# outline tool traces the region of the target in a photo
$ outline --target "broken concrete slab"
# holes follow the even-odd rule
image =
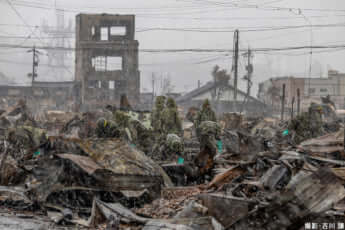
[[[220,194],[201,194],[197,196],[201,200],[201,204],[207,208],[208,215],[212,216],[224,226],[231,226],[239,220],[248,215],[249,212],[254,209],[254,207],[257,203],[251,200]]]

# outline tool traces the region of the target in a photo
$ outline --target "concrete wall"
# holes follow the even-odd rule
[[[305,78],[283,77],[278,78],[273,78],[261,83],[260,84],[258,95],[259,99],[268,105],[273,106],[276,113],[279,113],[281,109],[281,99],[283,84],[286,86],[285,91],[285,106],[287,110],[292,110],[292,104],[294,97],[294,108],[297,104],[297,89],[300,89],[301,100],[303,98],[305,91]],[[279,89],[279,95],[273,98],[268,92],[271,87],[275,87]]]
[[[331,95],[337,95],[339,94],[338,81],[337,79],[331,78],[305,78],[305,91],[304,96],[312,96],[310,97],[319,96],[317,97]]]
[[[1,106],[3,107],[15,105],[19,101],[17,100],[23,99],[27,101],[27,104],[31,110],[32,109],[33,113],[38,112],[42,110],[60,110],[71,111],[75,109],[75,101],[78,96],[79,90],[77,85],[71,84],[67,87],[53,87],[33,86],[35,87],[27,86],[0,86]]]
[[[266,103],[270,103],[272,106],[272,99],[274,102],[274,112],[280,112],[281,102],[279,97],[273,99],[267,92],[271,86],[275,86],[281,89],[283,84],[286,84],[286,97],[285,106],[287,109],[291,109],[291,104],[293,96],[295,96],[295,103],[297,99],[297,88],[300,88],[301,96],[301,109],[306,112],[311,102],[320,102],[322,97],[330,95],[332,100],[335,102],[337,108],[341,109],[345,109],[345,74],[334,71],[329,71],[328,78],[306,78],[284,77],[280,77],[271,79],[261,83],[260,84],[258,95],[259,99]],[[296,110],[296,102],[293,110]]]
[[[76,20],[76,68],[75,66],[76,81],[81,82],[81,104],[87,104],[91,101],[98,100],[100,104],[106,105],[100,100],[109,101],[115,103],[119,100],[122,94],[126,94],[131,104],[135,104],[139,102],[140,78],[140,73],[138,69],[138,41],[134,40],[135,26],[135,17],[132,15],[109,15],[105,14],[99,15],[79,14]],[[103,92],[99,94],[92,93],[98,90]]]

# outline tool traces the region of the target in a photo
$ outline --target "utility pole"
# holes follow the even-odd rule
[[[243,79],[247,81],[247,97],[251,96],[250,95],[251,88],[252,84],[251,78],[252,78],[253,69],[253,65],[251,64],[252,52],[250,49],[251,48],[248,48],[248,52],[244,54],[245,58],[247,55],[247,64],[246,68],[247,72],[247,76],[246,74]]]
[[[297,92],[297,115],[299,115],[300,111],[300,90],[298,87]]]
[[[154,103],[154,99],[155,95],[154,97],[155,92],[154,88],[155,90],[155,75],[156,74],[152,73],[152,106]]]
[[[238,73],[238,68],[239,50],[239,31],[237,30],[235,30],[234,37],[234,67],[233,65],[234,71],[234,101],[236,105],[237,99],[237,91]]]
[[[291,119],[295,118],[294,117],[294,110],[295,96],[292,97],[291,106]]]
[[[31,52],[33,53],[32,68],[32,73],[29,73],[28,76],[29,77],[32,79],[32,86],[33,86],[35,79],[38,76],[37,71],[39,60],[39,56],[37,55],[41,54],[37,49],[36,51],[35,45],[32,49],[27,51],[28,52],[30,53]]]
[[[281,121],[284,121],[284,116],[285,100],[285,90],[286,86],[287,85],[283,84],[282,92],[281,105]]]
[[[247,81],[247,91],[245,99],[244,99],[242,104],[242,108],[240,112],[244,111],[245,105],[249,100],[251,87],[252,85],[252,81],[251,81],[253,70],[253,65],[251,63],[252,53],[249,47],[248,46],[248,51],[242,56],[247,57],[247,64],[246,66],[247,74],[242,78]]]

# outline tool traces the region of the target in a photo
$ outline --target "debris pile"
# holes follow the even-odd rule
[[[257,229],[303,229],[306,222],[345,222],[345,170],[344,129],[340,121],[333,116],[332,110],[327,110],[328,117],[321,114],[322,108],[313,104],[308,112],[284,123],[272,118],[250,118],[237,113],[226,114],[218,121],[210,106],[210,102],[206,100],[200,110],[194,108],[189,111],[185,120],[181,119],[174,100],[158,96],[153,113],[133,111],[125,98],[120,110],[110,105],[104,111],[70,114],[59,112],[51,112],[39,119],[32,116],[23,101],[1,113],[0,176],[0,227],[19,226],[25,228],[64,229],[142,229],[147,230],[172,229],[202,229],[209,230],[232,229],[236,230]]]

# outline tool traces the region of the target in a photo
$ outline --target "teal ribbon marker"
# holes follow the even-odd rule
[[[289,129],[288,131],[287,129],[283,131],[282,135],[285,136],[289,135]]]
[[[219,153],[222,153],[223,149],[223,144],[221,140],[218,140],[217,142],[217,146]]]
[[[178,164],[183,164],[184,162],[184,158],[180,157],[178,159]]]

